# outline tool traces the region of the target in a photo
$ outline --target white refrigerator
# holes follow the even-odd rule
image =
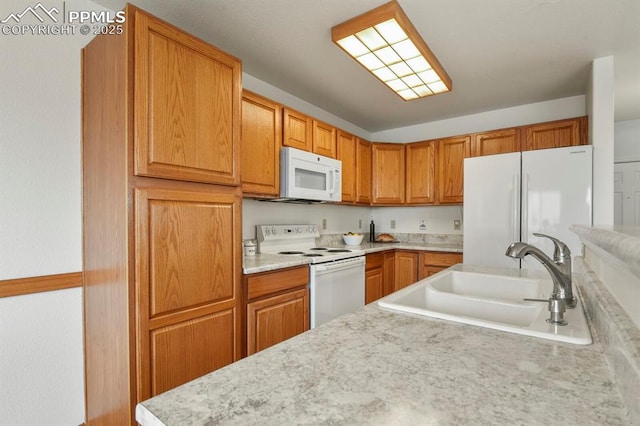
[[[463,256],[465,264],[530,269],[544,269],[540,263],[528,256],[522,261],[505,256],[505,251],[512,242],[521,241],[535,245],[552,258],[554,244],[546,238],[536,237],[532,233],[541,233],[555,237],[566,243],[570,249],[573,257],[582,254],[582,245],[577,235],[567,229],[573,224],[592,225],[592,146],[573,147],[538,150],[469,158],[464,160]]]

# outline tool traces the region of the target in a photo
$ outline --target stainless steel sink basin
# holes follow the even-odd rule
[[[378,305],[383,308],[406,312],[515,333],[571,343],[585,345],[592,343],[591,337],[581,304],[565,313],[568,325],[564,326],[553,325],[546,322],[549,315],[546,302],[528,301],[523,299],[548,299],[552,288],[552,280],[454,270],[446,270],[383,298],[378,301]]]

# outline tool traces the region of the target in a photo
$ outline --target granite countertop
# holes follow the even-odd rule
[[[375,303],[360,309],[144,402],[137,406],[136,418],[144,426],[166,425],[245,424],[416,424],[473,425],[504,424],[629,425],[628,414],[603,353],[602,342],[594,335],[594,344],[587,346],[574,345],[380,309]]]
[[[356,246],[346,246],[343,244],[331,244],[326,246],[332,248],[348,248],[364,250],[365,254],[396,249],[427,251],[455,252],[462,253],[462,245],[453,243],[431,243],[409,242],[385,243],[375,243],[363,242],[363,244]],[[308,264],[312,261],[307,257],[296,257],[273,254],[260,253],[253,256],[244,256],[243,261],[243,274],[249,274],[263,272],[279,269]]]

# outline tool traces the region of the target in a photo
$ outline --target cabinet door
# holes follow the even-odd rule
[[[464,159],[470,156],[470,147],[471,137],[468,135],[450,138],[438,141],[438,193],[439,203],[444,204],[461,204],[463,201],[463,181]]]
[[[332,158],[336,158],[336,134],[337,132],[335,128],[327,124],[317,120],[313,120],[312,143],[312,148],[314,153]]]
[[[312,151],[312,119],[309,117],[297,111],[285,107],[283,111],[283,138],[282,142],[284,146],[288,146],[310,152]]]
[[[154,329],[150,331],[150,356],[151,396],[159,394],[229,364],[238,359],[234,353],[235,337],[234,332],[236,315],[233,308],[180,323]]]
[[[342,162],[342,202],[354,202],[356,199],[356,175],[358,171],[356,164],[356,154],[357,146],[355,136],[349,134],[342,131],[338,131],[337,136],[337,159]]]
[[[240,307],[241,251],[241,196],[239,188],[179,184],[178,188],[140,188],[135,190],[135,286],[138,303],[137,322],[139,367],[138,396],[142,400],[239,359],[241,354],[241,311]]]
[[[551,122],[532,125],[525,127],[526,140],[524,150],[532,150],[552,148],[572,146],[582,144],[581,135],[581,118],[562,120]]]
[[[304,332],[309,329],[309,289],[300,289],[247,304],[247,351],[250,355]]]
[[[403,144],[380,143],[372,143],[372,165],[373,183],[372,187],[373,197],[373,204],[400,204],[404,203],[405,188],[405,148]]]
[[[383,269],[380,267],[369,270],[365,272],[365,304],[371,303],[377,300],[382,297],[383,289]]]
[[[371,204],[372,166],[372,160],[371,143],[365,140],[359,139],[357,140],[356,161],[356,202],[360,204]]]
[[[437,141],[427,141],[425,142],[411,143],[406,145],[406,202],[410,204],[431,204],[435,202],[436,198],[436,151]]]
[[[242,100],[242,130],[241,153],[241,171],[242,189],[244,193],[259,195],[268,195],[279,196],[280,174],[279,176],[280,158],[279,154],[282,138],[282,105],[244,90]]]
[[[239,148],[241,125],[241,61],[194,37],[137,9],[135,17],[134,67],[134,120],[135,174],[162,178],[232,185],[239,185]]]
[[[411,251],[396,251],[395,256],[395,290],[398,290],[414,283],[418,281],[418,253]]]
[[[384,252],[383,283],[383,292],[382,296],[385,296],[394,292],[395,290],[395,251]]]
[[[471,149],[471,157],[481,156],[490,155],[513,152],[519,152],[521,148],[520,138],[521,128],[512,128],[510,129],[505,129],[488,132],[474,134]]]

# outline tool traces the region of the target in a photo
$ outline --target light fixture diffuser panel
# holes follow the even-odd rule
[[[332,40],[371,73],[404,100],[409,100],[450,91],[453,85],[448,75],[395,0],[336,26],[332,28]]]

